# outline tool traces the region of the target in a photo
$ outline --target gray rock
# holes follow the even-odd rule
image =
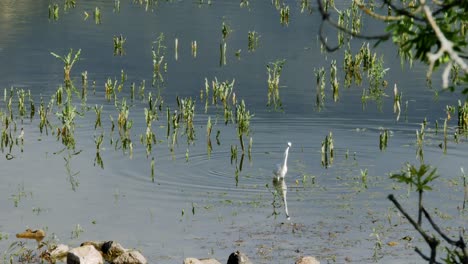
[[[56,247],[49,251],[50,258],[53,259],[58,260],[63,258],[64,259],[67,255],[69,250],[70,250],[68,246],[63,244],[58,244],[60,245],[54,246]]]
[[[143,255],[139,252],[135,250],[129,250],[119,256],[112,261],[112,264],[147,264],[147,261]]]
[[[98,250],[96,250],[94,246],[90,245],[85,245],[70,250],[67,255],[67,264],[103,264],[104,262],[103,258]]]
[[[198,259],[194,258],[186,258],[183,263],[184,264],[221,264],[220,262],[215,259],[211,258]]]
[[[123,254],[128,250],[123,247],[123,246],[116,242],[112,241],[86,241],[81,244],[82,246],[87,245],[91,245],[99,251],[102,252],[103,256],[106,261],[111,262],[118,257]]]
[[[299,258],[295,263],[296,264],[320,264],[320,263],[315,257],[309,256],[303,256]]]
[[[63,244],[59,244],[52,247],[41,253],[40,257],[50,263],[54,263],[58,261],[64,262],[69,250],[68,246]]]
[[[236,251],[229,256],[227,264],[253,264],[245,254],[240,252],[241,251]]]

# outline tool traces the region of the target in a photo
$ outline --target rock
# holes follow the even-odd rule
[[[299,258],[295,263],[296,264],[320,264],[320,263],[315,257],[309,256],[303,256]]]
[[[128,250],[126,249],[118,243],[113,241],[86,241],[81,244],[81,246],[87,245],[91,245],[96,249],[101,252],[102,252],[103,256],[106,261],[111,262],[118,257],[123,254]]]
[[[218,260],[211,258],[207,258],[205,259],[200,259],[201,263],[206,264],[221,264]]]
[[[245,254],[240,252],[241,251],[236,251],[229,256],[227,264],[253,264]]]
[[[129,250],[119,256],[112,261],[112,264],[147,264],[147,261],[143,255],[139,252],[135,250]]]
[[[24,232],[16,234],[17,239],[18,238],[35,239],[38,243],[46,236],[45,232],[41,229],[34,230],[28,229],[27,228]]]
[[[67,255],[67,264],[103,264],[104,262],[103,258],[100,253],[94,246],[90,245],[85,245],[70,250]]]
[[[183,263],[184,264],[221,264],[220,262],[215,259],[211,258],[200,259],[192,258],[186,258]]]
[[[59,244],[41,253],[40,257],[50,263],[54,263],[58,261],[62,261],[63,262],[67,256],[69,250],[68,246],[63,244]]]

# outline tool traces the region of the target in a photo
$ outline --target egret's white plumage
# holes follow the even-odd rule
[[[277,166],[276,170],[273,171],[274,175],[279,179],[280,178],[284,178],[286,174],[288,169],[287,166],[287,161],[288,157],[289,149],[291,146],[291,142],[288,142],[287,145],[286,149],[284,153],[284,159],[282,163],[275,166]]]

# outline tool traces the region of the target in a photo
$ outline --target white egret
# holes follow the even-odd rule
[[[276,170],[273,171],[274,175],[278,178],[276,179],[284,179],[288,169],[287,168],[287,162],[289,149],[291,146],[291,142],[288,142],[287,145],[286,149],[284,153],[284,159],[283,163],[275,165],[277,166]]]

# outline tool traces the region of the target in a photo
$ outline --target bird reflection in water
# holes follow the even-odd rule
[[[274,177],[273,180],[273,184],[274,188],[273,193],[273,203],[272,201],[273,209],[273,215],[276,215],[275,216],[279,214],[276,210],[282,207],[282,204],[284,204],[284,208],[287,219],[288,220],[290,220],[290,216],[288,212],[287,199],[287,186],[285,182],[284,178],[280,178]]]

